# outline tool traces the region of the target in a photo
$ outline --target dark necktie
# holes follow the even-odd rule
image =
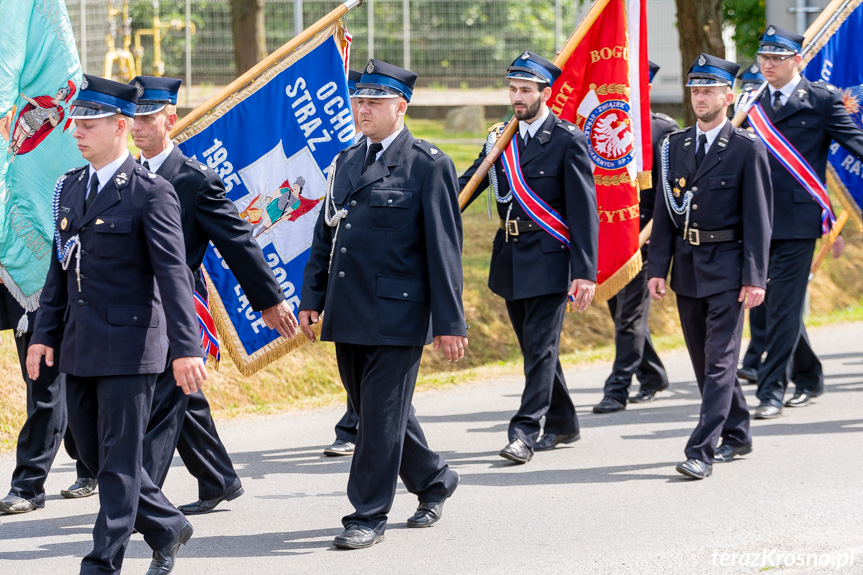
[[[376,160],[376,156],[383,148],[382,143],[371,143],[369,146],[367,155],[364,162],[362,172],[364,173],[370,165],[371,166]]]
[[[149,171],[150,169],[149,162],[146,160],[144,160],[142,164],[145,169]]]
[[[85,200],[85,214],[90,207],[98,194],[98,188],[99,182],[98,177],[94,174],[91,178],[88,194]]]
[[[772,108],[775,114],[782,108],[781,97],[781,92],[778,90],[776,90],[773,95],[773,99]]]
[[[524,138],[524,144],[525,148],[529,143],[531,139],[531,136],[529,131],[527,131]]]
[[[698,138],[698,147],[695,155],[696,165],[698,168],[701,164],[706,154],[707,138],[705,133],[701,133]]]

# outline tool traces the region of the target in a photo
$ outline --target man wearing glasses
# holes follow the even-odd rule
[[[755,419],[769,419],[781,415],[785,390],[788,383],[787,368],[793,357],[796,370],[802,373],[816,373],[816,377],[797,378],[795,396],[783,404],[788,407],[803,407],[824,391],[820,362],[809,345],[802,319],[802,312],[815,243],[822,234],[822,207],[772,152],[769,159],[774,196],[774,215],[768,274],[769,280],[765,303],[767,320],[766,359],[760,365],[757,376],[759,405],[755,412]],[[801,53],[804,37],[771,25],[761,38],[757,61],[770,88],[763,91],[760,103],[766,116],[780,134],[796,149],[823,183],[830,144],[832,139],[863,161],[863,133],[855,125],[843,106],[840,90],[824,82],[811,83],[797,72],[803,57]]]

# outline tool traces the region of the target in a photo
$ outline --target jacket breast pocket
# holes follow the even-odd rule
[[[413,192],[400,189],[387,188],[389,189],[372,189],[370,195],[370,228],[384,230],[398,230],[405,229],[409,223],[408,213],[412,203]]]
[[[821,123],[818,117],[814,116],[798,118],[790,118],[786,121],[789,128],[804,129],[804,130],[815,129],[821,129]]]
[[[154,308],[150,306],[134,305],[109,305],[106,309],[107,320],[110,325],[117,326],[131,326],[149,328],[156,328],[159,324],[159,316]]]
[[[540,164],[536,165],[531,164],[524,170],[528,178],[556,177],[558,169],[556,165],[544,165]]]
[[[132,218],[127,216],[97,218],[92,224],[94,231],[94,251],[97,257],[105,259],[116,259],[128,257],[131,247]]]
[[[713,209],[722,209],[734,206],[737,202],[739,192],[738,187],[738,177],[735,173],[728,175],[709,176],[708,180],[708,188],[710,191],[710,204]]]

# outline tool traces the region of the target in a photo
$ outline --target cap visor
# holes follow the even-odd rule
[[[158,112],[164,109],[167,104],[163,103],[158,103],[156,104],[140,104],[136,105],[135,114],[136,116],[143,115],[150,115]]]
[[[116,110],[112,109],[111,110],[99,109],[82,106],[73,105],[70,109],[69,116],[70,119],[95,119],[107,117],[120,113]]]
[[[784,46],[770,45],[761,45],[757,53],[755,54],[762,55],[766,55],[789,56],[797,54],[797,52],[788,48]]]
[[[359,88],[351,97],[357,98],[361,97],[366,98],[391,98],[404,97],[402,95],[372,88]]]
[[[508,79],[520,79],[532,81],[543,84],[548,84],[548,80],[544,78],[538,76],[532,73],[518,70],[514,70],[505,77]]]
[[[730,82],[712,78],[690,78],[685,86],[688,87],[692,87],[696,86],[701,87],[708,87],[721,86],[730,87]]]

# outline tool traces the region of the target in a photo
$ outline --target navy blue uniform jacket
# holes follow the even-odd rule
[[[209,242],[211,241],[224,259],[241,286],[253,310],[260,311],[279,304],[285,297],[258,244],[252,237],[250,224],[240,218],[235,205],[227,198],[223,182],[214,171],[201,163],[186,157],[176,145],[156,173],[172,184],[179,199],[187,264],[195,274],[196,288],[201,294],[205,290],[200,269]]]
[[[462,231],[454,165],[447,155],[427,142],[415,139],[405,127],[379,159],[362,173],[367,146],[364,140],[346,149],[337,160],[333,185],[334,202],[337,208],[347,207],[348,215],[340,224],[329,274],[328,267],[335,229],[325,223],[323,209],[316,225],[310,258],[305,268],[300,310],[324,311],[322,340],[364,345],[421,346],[430,343],[433,335],[466,335],[462,299]]]
[[[192,275],[185,261],[178,199],[171,185],[158,175],[149,173],[129,155],[84,215],[84,203],[88,182],[88,169],[84,167],[68,172],[59,200],[59,213],[55,225],[64,244],[75,234],[79,234],[81,247],[81,292],[77,286],[74,256],[64,271],[54,248],[31,343],[55,348],[62,331],[60,371],[80,377],[162,373],[170,342],[172,357],[193,357],[202,355],[198,323],[194,310]]]
[[[689,228],[703,232],[737,229],[739,240],[693,245],[679,237],[685,222],[685,215],[669,214],[662,184],[658,179],[653,231],[651,235],[648,265],[648,277],[666,278],[673,257],[671,288],[678,294],[693,298],[700,298],[749,285],[766,288],[769,244],[771,232],[772,196],[766,149],[757,136],[745,130],[734,127],[729,120],[720,131],[698,169],[695,162],[696,128],[690,127],[670,135],[668,183],[670,189],[679,188],[681,200],[688,189],[693,191]]]
[[[766,88],[760,101],[767,115],[776,127],[802,155],[812,167],[823,183],[826,179],[826,166],[831,140],[835,140],[858,159],[863,160],[863,135],[846,112],[838,89],[822,82],[813,83],[802,77],[800,82],[778,114],[774,114],[770,100],[770,91]],[[774,206],[773,239],[781,240],[794,239],[816,239],[821,237],[821,208],[810,195],[785,168],[768,152],[775,201]]]
[[[567,292],[573,279],[597,280],[598,218],[596,195],[586,137],[576,126],[549,113],[543,124],[520,155],[520,163],[526,183],[534,192],[562,216],[569,226],[570,249],[543,230],[529,232],[505,241],[504,231],[499,229],[494,239],[488,285],[492,292],[510,301],[519,299]],[[510,191],[501,159],[495,163],[500,196],[504,196]],[[484,146],[477,160],[459,179],[460,190],[468,182],[486,155]],[[532,220],[513,197],[510,219]],[[469,200],[467,206],[489,186],[489,179],[484,177]],[[500,219],[506,218],[508,204],[497,204]]]

